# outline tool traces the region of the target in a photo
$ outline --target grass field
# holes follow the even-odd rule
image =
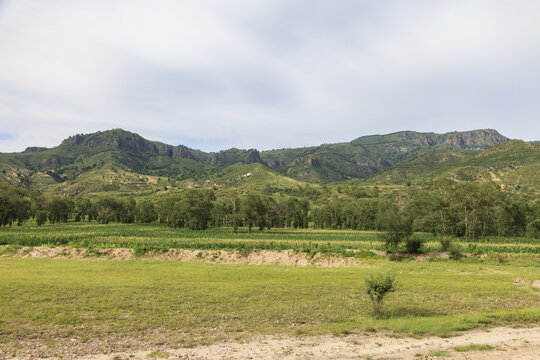
[[[510,263],[488,266],[454,261],[397,263],[382,259],[366,259],[367,268],[338,268],[334,269],[208,264],[133,260],[127,261],[0,258],[0,330],[3,340],[0,350],[17,353],[17,346],[24,346],[22,339],[52,346],[69,338],[78,343],[106,341],[107,346],[122,346],[124,339],[139,339],[141,343],[175,346],[188,346],[228,339],[240,339],[257,334],[286,333],[290,334],[345,333],[361,330],[372,331],[383,329],[414,335],[429,333],[444,335],[455,331],[491,325],[522,325],[537,324],[540,320],[540,299],[537,289],[527,285],[540,278],[540,266],[520,266]],[[398,292],[389,295],[382,315],[374,316],[363,290],[363,279],[371,272],[393,270],[401,284]]]
[[[145,260],[12,258],[13,250],[21,246],[54,246],[134,248],[144,258],[144,251],[174,248],[193,249],[277,250],[288,249],[309,252],[334,252],[347,256],[349,249],[383,249],[383,242],[376,232],[313,230],[277,230],[248,233],[245,228],[236,233],[226,227],[201,232],[169,228],[161,224],[138,225],[66,223],[41,227],[27,226],[0,229],[0,245],[6,245],[0,258],[0,356],[20,355],[29,349],[33,351],[27,358],[104,352],[147,347],[171,348],[247,339],[259,334],[337,334],[384,331],[398,336],[432,334],[445,336],[457,331],[490,326],[522,326],[539,325],[540,319],[538,240],[523,238],[486,238],[474,243],[462,243],[464,251],[489,253],[488,257],[478,256],[463,260],[392,261],[381,256],[361,258],[361,266],[335,268],[272,266]],[[392,270],[400,283],[399,290],[386,298],[383,312],[375,316],[364,291],[364,280],[370,273]],[[437,239],[428,234],[416,234],[426,239],[428,251],[441,249]]]
[[[186,229],[172,229],[163,224],[113,224],[101,225],[94,223],[64,223],[52,225],[0,228],[0,245],[40,246],[45,245],[57,246],[62,245],[91,248],[96,247],[120,247],[137,249],[142,251],[174,249],[178,248],[189,249],[226,249],[249,250],[259,249],[278,250],[290,249],[307,252],[341,252],[351,249],[369,249],[384,250],[384,243],[379,233],[371,231],[304,229],[295,230],[287,229],[276,229],[260,232],[256,230],[251,233],[242,228],[236,233],[230,228],[214,228],[204,231],[193,231]],[[540,243],[538,239],[526,238],[487,237],[473,242],[463,242],[457,238],[455,242],[461,242],[464,251],[474,253],[519,253],[540,254]],[[415,234],[426,241],[424,247],[426,251],[440,251],[439,239],[429,234]]]

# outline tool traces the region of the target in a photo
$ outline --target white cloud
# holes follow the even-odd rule
[[[19,151],[30,145],[53,146],[70,134],[121,127],[164,142],[180,142],[209,151],[235,146],[262,149],[319,144],[323,142],[346,141],[363,135],[408,129],[439,132],[491,127],[510,137],[532,140],[539,137],[540,70],[537,65],[540,58],[540,2],[530,0],[504,1],[319,1],[152,1],[68,1],[6,0],[0,4],[0,124],[5,135],[0,138],[0,151]]]

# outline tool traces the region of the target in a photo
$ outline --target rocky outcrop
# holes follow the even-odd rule
[[[259,152],[255,149],[251,149],[249,150],[244,162],[250,164],[250,163],[254,163],[261,162],[261,160]]]
[[[231,148],[231,149],[214,153],[210,161],[210,165],[215,166],[225,166],[230,165],[236,163],[242,163],[247,164],[254,163],[258,163],[262,162],[260,156],[259,152],[255,149],[243,150],[244,149]]]
[[[175,158],[189,159],[196,160],[195,156],[189,151],[187,147],[180,145],[175,147],[172,150],[172,157]]]
[[[112,130],[90,134],[78,134],[67,139],[62,142],[61,147],[70,147],[85,146],[89,148],[98,148],[102,147],[130,151],[137,153],[151,153],[176,158],[191,159],[196,160],[195,156],[190,152],[188,148],[182,145],[177,146],[173,146],[157,142],[153,142],[145,139],[137,134],[119,129]]]
[[[442,134],[436,144],[443,144],[463,148],[486,148],[497,144],[503,142],[509,141],[509,139],[492,129],[480,129],[482,130],[477,130],[462,132],[455,132]]]
[[[363,161],[358,161],[355,163],[359,166],[366,167],[380,168],[387,167],[391,165],[390,163],[384,160],[377,160],[379,161],[371,160],[365,160]]]
[[[44,151],[49,150],[48,148],[44,147],[38,147],[34,146],[32,147],[28,147],[22,152],[25,153],[32,153]]]
[[[287,164],[283,161],[273,160],[269,161],[268,161],[266,165],[269,167],[273,169],[277,169],[286,165]]]

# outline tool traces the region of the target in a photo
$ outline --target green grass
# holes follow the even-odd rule
[[[149,359],[150,358],[160,358],[165,359],[169,358],[170,354],[168,352],[164,351],[154,351],[148,354]]]
[[[432,350],[434,351],[430,351],[428,354],[429,357],[450,357],[450,354],[447,352],[442,351],[438,350]]]
[[[510,262],[498,267],[499,272],[493,272],[482,264],[459,262],[394,262],[378,259],[365,259],[370,268],[337,268],[333,269],[211,264],[132,260],[126,261],[0,258],[0,330],[3,339],[0,350],[15,346],[19,338],[53,344],[72,337],[116,342],[126,338],[142,339],[152,345],[167,343],[185,346],[245,338],[258,334],[335,334],[386,329],[408,335],[435,334],[445,336],[454,332],[478,327],[508,325],[524,326],[540,322],[539,296],[528,286],[517,286],[512,282],[517,276],[528,281],[540,278],[540,267],[524,266]],[[363,280],[369,273],[390,270],[395,273],[402,285],[398,292],[389,295],[380,314],[374,315],[363,288]]]
[[[458,352],[477,351],[483,351],[490,350],[494,349],[494,347],[490,345],[486,344],[477,344],[471,343],[471,344],[464,346],[455,346],[453,349]]]
[[[20,227],[0,228],[0,245],[37,246],[59,246],[119,248],[135,248],[140,254],[150,250],[164,250],[176,248],[204,250],[227,249],[244,250],[248,251],[257,249],[280,250],[291,249],[310,253],[319,252],[330,252],[354,255],[346,250],[373,249],[384,250],[384,243],[379,233],[372,231],[301,229],[297,230],[287,229],[275,229],[261,232],[254,230],[251,234],[244,227],[236,234],[232,228],[212,228],[205,231],[194,231],[186,229],[172,229],[163,224],[102,224],[88,223],[64,223],[39,227],[30,225]],[[525,238],[506,238],[488,237],[474,242],[462,242],[463,251],[475,254],[488,253],[509,253],[540,254],[540,244],[537,239]],[[440,244],[438,239],[429,234],[416,234],[425,241],[423,248],[427,251],[440,251]]]

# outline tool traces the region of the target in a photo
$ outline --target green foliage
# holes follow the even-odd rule
[[[146,200],[141,200],[136,203],[135,214],[135,218],[137,222],[144,223],[150,223],[155,222],[158,218],[158,214],[155,206],[153,202]]]
[[[412,234],[412,222],[409,218],[398,213],[396,206],[389,206],[386,210],[378,214],[376,219],[377,225],[379,230],[386,230],[384,237],[387,250],[388,249],[397,249],[401,242],[407,240]]]
[[[443,251],[449,251],[450,248],[452,244],[452,242],[451,238],[447,237],[443,237],[439,240],[442,250]]]
[[[461,346],[455,346],[453,349],[458,352],[477,351],[483,351],[490,350],[494,349],[494,347],[488,344],[478,344],[470,343],[472,344]]]
[[[419,254],[421,251],[422,247],[424,243],[424,239],[420,237],[416,236],[412,236],[405,239],[405,246],[408,253],[415,254]]]
[[[376,273],[368,276],[365,280],[365,291],[368,296],[372,302],[375,312],[378,313],[380,312],[382,303],[386,295],[392,292],[395,292],[398,288],[398,283],[394,274],[390,273]]]
[[[462,246],[456,243],[452,243],[449,248],[448,253],[449,251],[449,258],[455,260],[459,260],[464,256]]]
[[[170,227],[179,228],[185,227],[194,230],[204,230],[208,228],[212,215],[212,210],[214,206],[215,195],[213,190],[206,190],[188,189],[179,195],[166,198],[161,208],[161,217],[165,219]]]
[[[36,222],[38,226],[44,225],[47,221],[48,217],[48,212],[43,210],[39,210],[35,212],[35,214]]]
[[[29,218],[31,213],[31,202],[27,192],[4,183],[0,183],[0,227],[8,225],[11,226],[15,221],[19,226]]]
[[[532,220],[527,226],[527,236],[537,239],[539,239],[540,237],[540,219],[534,219],[536,220]]]
[[[496,152],[488,153],[495,161],[485,161],[476,157],[471,149],[485,148],[507,140],[496,132],[489,130],[442,134],[402,132],[380,136],[370,136],[357,139],[348,143],[328,144],[306,148],[273,150],[259,153],[254,149],[247,150],[231,149],[215,153],[207,153],[180,145],[175,146],[149,141],[136,134],[118,129],[88,134],[76,135],[64,140],[60,146],[50,149],[34,149],[18,154],[0,154],[0,179],[32,189],[38,188],[50,193],[77,194],[92,194],[102,192],[131,193],[151,193],[182,185],[182,180],[202,184],[206,182],[231,185],[243,182],[244,178],[231,174],[242,164],[259,165],[270,178],[280,177],[281,181],[289,190],[295,179],[317,183],[326,183],[356,179],[366,179],[388,168],[404,164],[433,179],[433,170],[440,164],[465,164],[464,169],[479,167],[489,176],[488,167],[496,163],[502,174],[512,168],[518,175],[508,174],[516,185],[524,185],[520,179],[528,179],[525,185],[532,185],[538,169],[534,165],[535,148],[523,147],[518,149],[502,148],[502,152],[508,152],[511,164],[503,162],[504,156]],[[423,167],[419,164],[407,164],[409,160],[432,154],[439,157]],[[513,153],[520,154],[524,166],[515,167],[515,161],[519,161]],[[402,169],[396,172],[403,175],[411,182],[406,170]],[[447,155],[450,149],[454,155]],[[389,181],[396,183],[399,179]]]

